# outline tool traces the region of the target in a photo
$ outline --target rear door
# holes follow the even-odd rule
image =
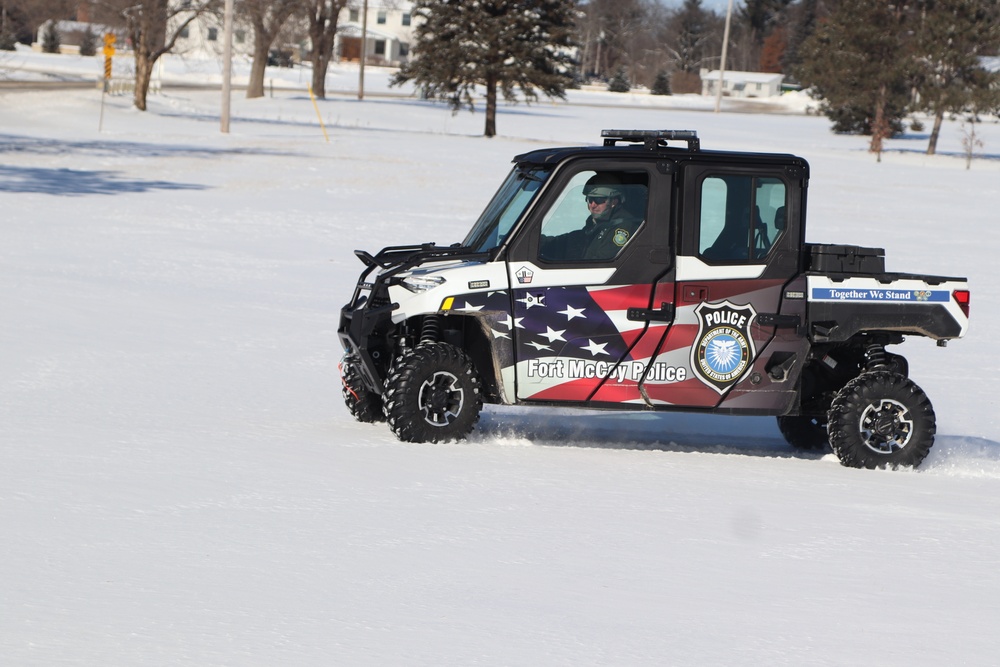
[[[642,385],[643,396],[653,405],[773,409],[794,398],[794,390],[786,380],[776,381],[777,373],[768,373],[777,364],[802,363],[802,340],[794,333],[798,315],[804,307],[802,290],[789,282],[799,274],[800,221],[805,180],[804,166],[774,164],[730,166],[690,163],[682,167],[682,212],[674,291],[676,318],[654,357],[649,377]],[[660,378],[655,371],[659,368],[684,368],[683,377],[676,373],[672,379]]]
[[[513,318],[510,329],[514,336],[516,393],[519,400],[573,403],[644,403],[638,387],[673,315],[673,289],[656,289],[657,282],[672,269],[669,222],[672,176],[657,169],[655,161],[601,162],[582,160],[567,165],[556,174],[533,218],[512,245],[508,256]],[[595,200],[619,190],[624,211],[600,228],[591,214],[601,203],[588,203],[588,194]],[[601,186],[607,180],[616,185]]]

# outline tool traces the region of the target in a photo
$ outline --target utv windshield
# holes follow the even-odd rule
[[[511,172],[482,214],[462,245],[476,252],[487,252],[500,245],[533,199],[551,173],[550,169],[532,165],[518,165]]]

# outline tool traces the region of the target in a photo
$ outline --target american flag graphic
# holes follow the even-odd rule
[[[673,323],[629,320],[628,308],[650,309],[651,304],[674,303],[675,284],[669,283],[598,287],[570,286],[542,287],[520,286],[512,290],[475,293],[457,297],[454,311],[471,311],[487,323],[493,340],[493,352],[503,369],[505,381],[517,379],[516,398],[549,401],[705,406],[715,406],[724,398],[698,378],[690,367],[690,351],[698,334],[698,321],[694,311],[696,304],[678,304]],[[768,333],[755,331],[763,343]],[[736,289],[726,289],[726,297],[732,298]],[[771,292],[777,285],[757,286]],[[507,394],[513,398],[514,389],[507,387]]]

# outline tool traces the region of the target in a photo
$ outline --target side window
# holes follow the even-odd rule
[[[786,185],[778,178],[737,175],[718,175],[705,178],[700,188],[699,256],[713,262],[755,262],[765,257],[778,239],[785,233]]]
[[[543,219],[539,249],[539,259],[551,262],[612,261],[640,230],[647,214],[649,175],[644,171],[581,171],[573,176],[558,195]]]

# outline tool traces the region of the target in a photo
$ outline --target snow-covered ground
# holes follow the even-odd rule
[[[890,140],[881,165],[867,151],[865,138],[832,135],[824,118],[796,114],[712,114],[700,100],[676,97],[661,108],[593,106],[604,94],[573,93],[570,103],[503,106],[495,140],[481,138],[483,116],[411,99],[332,97],[317,104],[331,141],[326,142],[306,92],[278,88],[272,97],[249,101],[234,92],[232,132],[219,133],[219,92],[167,89],[141,114],[125,98],[108,97],[99,133],[100,96],[95,90],[0,90],[0,656],[10,665],[470,665],[996,665],[1000,599],[1000,427],[996,395],[1000,227],[1000,125],[982,124],[983,154],[965,171],[959,123],[947,122],[938,157],[923,156],[926,136]],[[339,397],[337,318],[362,266],[351,251],[401,243],[459,240],[500,182],[513,155],[542,146],[596,143],[602,127],[698,129],[704,147],[795,152],[811,161],[809,240],[886,247],[890,270],[969,276],[973,293],[971,334],[945,349],[914,339],[901,348],[939,415],[937,445],[919,471],[862,471],[843,468],[832,456],[799,455],[784,444],[771,419],[489,408],[469,443],[416,446],[397,442],[385,426],[352,422]]]

